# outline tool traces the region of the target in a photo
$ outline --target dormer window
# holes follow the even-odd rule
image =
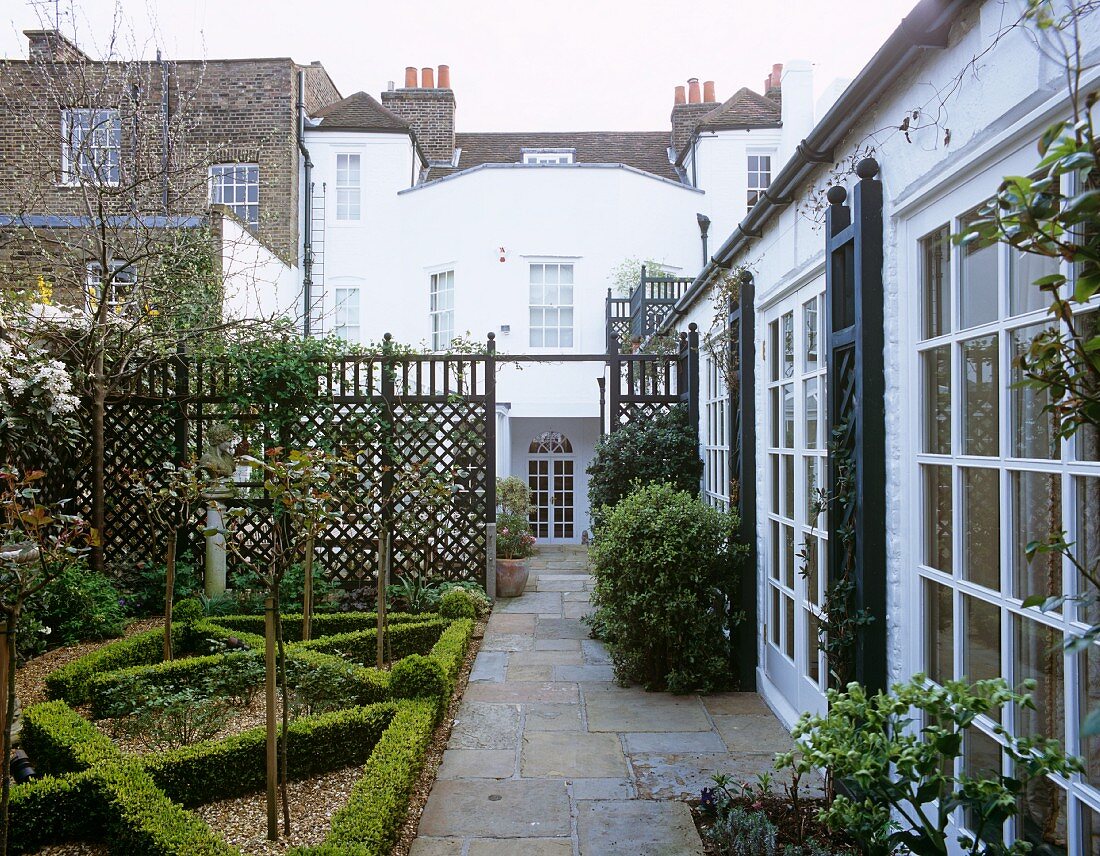
[[[575,149],[571,148],[523,148],[522,153],[522,164],[567,165],[575,163]]]

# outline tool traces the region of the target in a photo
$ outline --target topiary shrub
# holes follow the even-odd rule
[[[196,598],[187,598],[174,606],[172,615],[173,621],[183,624],[192,624],[206,617],[205,611],[201,602]]]
[[[602,437],[596,444],[593,458],[586,471],[589,477],[588,496],[594,530],[600,531],[606,515],[605,507],[613,506],[630,493],[636,483],[647,484],[654,482],[666,483],[697,496],[704,465],[698,454],[698,437],[689,424],[686,412],[681,406],[652,420],[632,423]]]
[[[729,684],[729,645],[725,632],[724,610],[715,607],[723,589],[728,589],[745,549],[731,541],[737,525],[736,515],[710,507],[696,497],[669,484],[652,484],[638,487],[609,512],[590,555],[595,583],[592,599],[596,612],[592,623],[600,628],[611,650],[616,675],[621,682],[637,681],[652,689],[667,689],[672,692],[711,691]]]
[[[443,666],[433,658],[421,655],[410,655],[395,663],[389,672],[391,697],[396,698],[411,698],[434,697],[442,699],[445,694],[449,696],[449,683]]]
[[[462,618],[473,619],[478,618],[478,607],[473,597],[466,591],[459,589],[452,589],[442,596],[439,603],[439,613],[442,617],[450,619],[458,619]]]

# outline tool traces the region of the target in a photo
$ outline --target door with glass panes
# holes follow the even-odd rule
[[[569,543],[577,540],[574,522],[575,460],[571,443],[566,436],[558,432],[548,431],[538,436],[530,444],[528,462],[528,482],[531,493],[530,521],[533,534],[541,543]]]
[[[820,496],[825,468],[825,354],[822,347],[824,278],[820,278],[766,311],[764,351],[767,383],[766,428],[767,458],[764,524],[766,528],[765,575],[764,666],[767,677],[796,711],[825,711],[826,663],[818,641],[825,576],[827,524]]]

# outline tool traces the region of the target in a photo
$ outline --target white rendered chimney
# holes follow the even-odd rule
[[[813,73],[811,63],[804,60],[790,60],[783,65],[781,90],[782,94],[781,110],[782,126],[782,141],[779,161],[780,166],[787,161],[794,152],[799,142],[809,134],[815,123],[813,89]]]

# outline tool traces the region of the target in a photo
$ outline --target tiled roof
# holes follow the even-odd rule
[[[342,130],[409,133],[409,125],[404,120],[381,104],[367,92],[357,92],[341,100],[322,107],[313,114],[313,119],[323,119],[314,130]]]
[[[575,163],[623,164],[660,177],[680,182],[680,177],[668,158],[669,135],[667,131],[655,132],[542,132],[520,133],[456,133],[456,147],[462,149],[457,167],[441,167],[434,164],[428,172],[426,180],[431,181],[484,164],[516,164],[521,162],[524,148],[575,149]]]
[[[715,130],[779,126],[781,119],[781,107],[779,103],[744,86],[725,102],[705,115],[696,127],[697,130]]]

